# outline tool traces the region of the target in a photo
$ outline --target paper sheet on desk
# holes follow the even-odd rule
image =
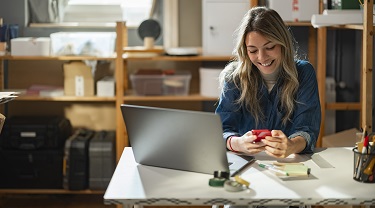
[[[8,102],[16,98],[17,97],[18,97],[19,92],[0,92],[0,104],[3,104]]]
[[[292,154],[290,155],[286,158],[275,158],[268,155],[264,152],[261,152],[255,155],[254,156],[256,160],[267,161],[275,162],[275,160],[280,163],[295,163],[306,162],[306,161],[311,159],[310,155],[306,154]]]
[[[17,92],[0,92],[0,104],[3,104],[8,102],[16,98],[19,93]],[[7,118],[2,114],[0,112],[0,134],[1,132],[1,131],[5,122],[5,118]]]

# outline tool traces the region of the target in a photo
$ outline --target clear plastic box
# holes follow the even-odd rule
[[[188,95],[189,93],[190,82],[191,78],[191,74],[187,72],[179,72],[173,75],[141,75],[131,74],[130,77],[133,89],[136,95]]]
[[[78,55],[85,56],[110,57],[114,55],[115,45],[116,33],[112,32],[59,32],[50,34],[51,42],[51,55],[56,56],[67,56],[71,55],[78,56]]]

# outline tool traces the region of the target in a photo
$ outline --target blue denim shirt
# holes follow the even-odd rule
[[[282,96],[278,90],[280,86],[280,79],[275,85],[269,93],[265,85],[263,85],[259,89],[262,96],[259,101],[264,111],[265,119],[256,126],[255,119],[244,106],[240,106],[235,102],[239,97],[241,92],[232,81],[224,83],[225,90],[222,93],[218,105],[215,112],[220,115],[223,127],[223,137],[225,141],[230,136],[241,136],[247,132],[254,129],[259,129],[282,130],[289,138],[293,138],[297,136],[301,136],[306,140],[307,144],[305,149],[299,153],[311,153],[314,149],[320,129],[321,113],[317,82],[315,71],[311,64],[306,61],[298,60],[296,66],[298,73],[299,87],[295,97],[296,103],[294,111],[290,121],[285,125],[281,124],[283,115],[278,111],[280,96]],[[230,65],[226,67],[234,67]]]

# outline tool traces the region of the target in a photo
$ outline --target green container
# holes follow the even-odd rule
[[[332,7],[332,9],[342,9],[340,10],[347,9],[360,9],[360,4],[358,0],[333,0],[331,1]]]

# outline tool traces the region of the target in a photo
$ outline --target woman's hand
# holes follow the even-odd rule
[[[256,142],[255,144],[254,140],[256,140],[256,135],[252,135],[252,133],[253,132],[249,131],[240,137],[233,137],[229,140],[228,138],[228,142],[231,142],[230,146],[228,143],[228,148],[238,152],[242,152],[242,153],[250,155],[258,153],[265,150],[265,144],[261,142]]]
[[[280,158],[285,158],[292,154],[297,153],[303,150],[306,145],[306,143],[305,139],[300,136],[290,139],[288,139],[286,135],[280,130],[272,130],[271,132],[272,136],[267,136],[264,140],[260,141],[265,144],[265,153],[273,157]]]

